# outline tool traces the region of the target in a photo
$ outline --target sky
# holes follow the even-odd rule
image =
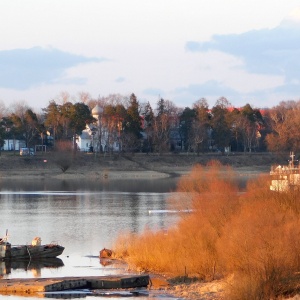
[[[134,92],[140,102],[150,102],[154,109],[159,98],[172,101],[178,107],[190,107],[201,98],[206,98],[211,108],[220,97],[226,97],[233,106],[240,107],[248,103],[255,108],[273,107],[286,100],[299,100],[300,66],[300,0],[136,0],[0,0],[0,100],[8,107],[15,103],[25,102],[35,110],[47,107],[50,101],[59,99],[63,93],[68,93],[74,101],[80,100],[80,93],[87,93],[95,99],[113,94],[129,95]]]

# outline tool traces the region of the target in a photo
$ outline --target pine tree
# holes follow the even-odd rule
[[[127,115],[125,121],[125,133],[130,133],[134,135],[138,139],[142,138],[141,137],[141,133],[142,129],[141,124],[141,118],[139,114],[139,103],[134,93],[132,93],[130,97],[128,109],[127,107]]]

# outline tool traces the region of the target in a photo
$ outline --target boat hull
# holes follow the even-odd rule
[[[10,243],[0,244],[0,259],[4,260],[5,259],[33,259],[52,258],[56,257],[62,254],[64,250],[64,247],[54,244],[39,245],[35,246],[29,245],[11,246]]]

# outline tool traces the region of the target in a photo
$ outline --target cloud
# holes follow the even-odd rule
[[[211,40],[207,42],[190,41],[186,43],[186,50],[193,52],[219,51],[241,58],[244,62],[246,71],[252,73],[284,76],[287,83],[299,78],[300,74],[300,38],[300,28],[299,23],[284,23],[273,29],[269,29],[255,30],[240,34],[218,35],[213,35]]]
[[[282,85],[284,86],[279,86],[274,89],[275,92],[284,93],[288,95],[293,95],[298,94],[299,96],[299,83],[289,83],[291,84]]]
[[[143,92],[145,95],[154,96],[159,96],[163,94],[164,94],[163,90],[156,88],[146,88],[148,89],[144,89]]]
[[[210,80],[200,84],[193,84],[183,87],[178,88],[173,91],[173,97],[172,99],[182,107],[188,106],[186,105],[187,99],[194,99],[193,103],[197,101],[198,99],[203,98],[207,99],[211,106],[213,106],[215,101],[221,97],[226,97],[233,105],[237,102],[242,98],[241,94],[237,91],[227,86],[221,82],[214,80]]]
[[[62,51],[52,48],[33,47],[29,49],[17,49],[0,51],[0,87],[21,90],[27,89],[34,86],[38,86],[44,84],[62,83],[67,84],[74,83],[78,84],[86,82],[84,78],[64,78],[65,71],[70,68],[81,64],[93,62],[101,62],[107,59],[91,57],[91,58]]]
[[[115,81],[117,83],[121,83],[125,82],[126,79],[125,78],[120,76],[121,77],[116,78]]]
[[[238,94],[235,90],[228,87],[219,82],[214,80],[210,80],[202,84],[192,84],[186,87],[183,87],[176,89],[175,93],[179,93],[188,94],[197,97],[197,96],[202,95],[203,97],[212,96],[218,97],[223,96],[235,96]]]
[[[281,22],[281,26],[299,26],[300,24],[300,7],[296,7],[296,8],[292,10],[286,18]]]

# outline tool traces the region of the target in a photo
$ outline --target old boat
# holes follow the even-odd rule
[[[41,245],[41,238],[35,237],[30,245],[11,245],[7,240],[7,234],[5,238],[0,238],[0,260],[5,260],[32,259],[36,259],[53,258],[58,256],[62,254],[64,250],[64,247],[53,242],[49,244]]]
[[[295,160],[295,156],[293,152],[290,153],[290,158],[291,158],[288,163],[288,165],[283,165],[285,166],[280,165],[271,168],[270,174],[272,179],[271,178],[270,190],[280,192],[286,192],[292,190],[299,190],[300,188],[300,167],[299,162]]]

